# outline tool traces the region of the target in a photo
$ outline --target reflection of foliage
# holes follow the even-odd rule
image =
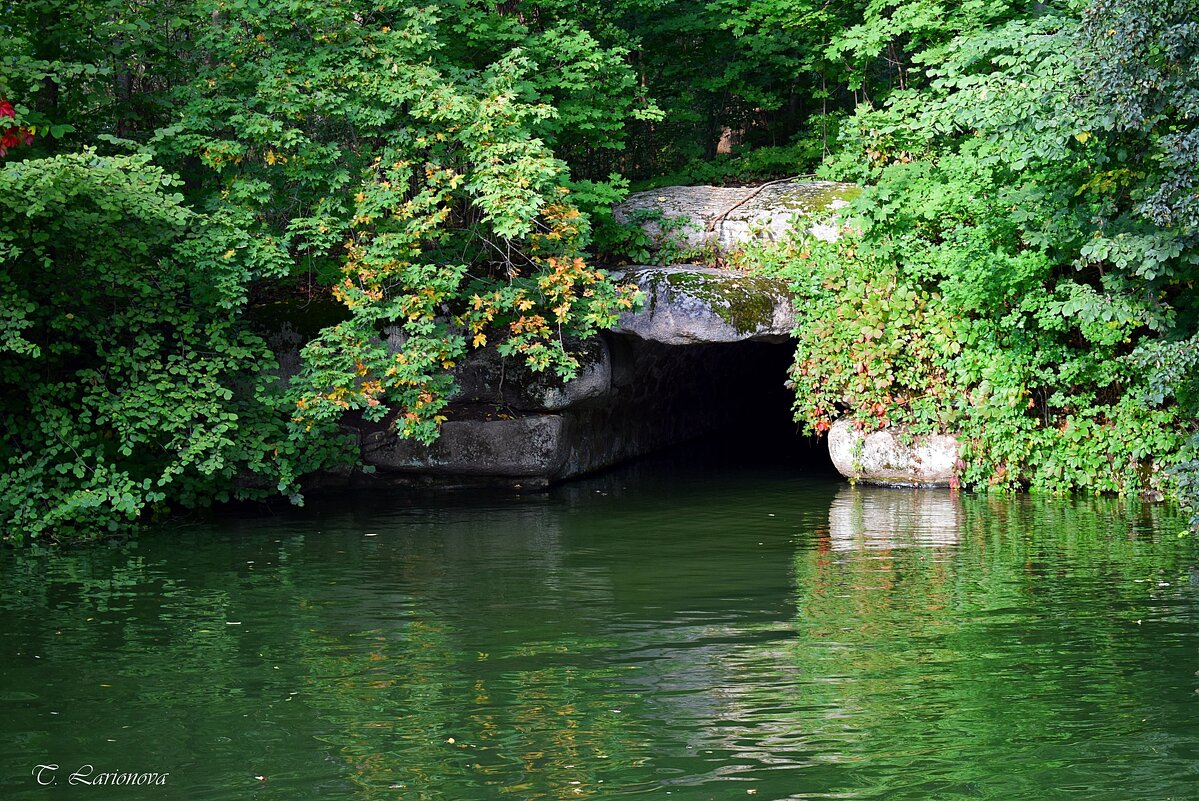
[[[1178,547],[1171,533],[1183,524],[1180,516],[1162,506],[1112,500],[1061,502],[944,495],[959,508],[958,544],[947,547],[912,547],[916,541],[899,536],[891,549],[800,551],[797,556],[798,635],[791,654],[802,675],[813,678],[803,686],[806,713],[792,723],[812,742],[839,753],[838,762],[868,761],[872,775],[891,776],[887,798],[926,799],[933,785],[948,793],[983,782],[994,794],[1015,797],[1041,794],[1045,786],[1026,770],[1070,771],[1053,761],[1067,743],[1073,764],[1105,765],[1112,755],[1087,733],[1137,742],[1145,715],[1175,716],[1170,699],[1145,697],[1138,683],[1147,674],[1169,670],[1168,663],[1141,624],[1157,632],[1170,630],[1170,619],[1187,586],[1190,549]],[[867,512],[858,524],[867,528],[886,520],[887,490],[856,490],[857,501]],[[1087,775],[1094,791],[1124,792],[1124,769]],[[839,531],[842,538],[872,540],[871,530]],[[831,789],[855,787],[850,778],[834,773]],[[919,777],[904,770],[914,762],[926,766]],[[985,760],[1006,753],[1002,770]],[[1141,759],[1134,747],[1123,761]]]
[[[698,483],[663,502],[660,492],[625,492],[619,511],[587,490],[576,506],[533,502],[380,515],[377,505],[360,515],[247,522],[219,537],[206,527],[108,549],[3,554],[0,602],[14,656],[6,665],[6,692],[40,697],[8,706],[14,731],[47,732],[13,744],[16,758],[65,742],[117,763],[134,753],[227,795],[291,801],[299,788],[372,799],[598,799],[655,794],[694,801],[756,788],[763,797],[876,793],[905,801],[966,794],[971,783],[1009,797],[1039,797],[1033,782],[1064,787],[1083,769],[1097,794],[1119,797],[1135,767],[1156,797],[1184,796],[1189,776],[1165,757],[1145,760],[1145,743],[1183,753],[1197,741],[1187,699],[1192,696],[1195,542],[1173,537],[1183,518],[1168,507],[1105,499],[1075,502],[847,488],[838,497],[853,514],[834,514],[825,488],[797,492],[790,478],[767,488],[759,475]]]
[[[397,789],[406,790],[404,797],[451,801],[488,792],[520,798],[575,798],[602,797],[608,764],[631,765],[625,756],[640,749],[639,736],[627,730],[631,720],[594,689],[617,676],[615,672],[580,668],[589,647],[586,642],[470,654],[461,652],[462,631],[443,622],[425,623],[415,615],[400,628],[363,633],[351,643],[328,639],[315,641],[306,662],[310,675],[308,701],[336,730],[324,739],[337,749],[366,798],[393,798]]]

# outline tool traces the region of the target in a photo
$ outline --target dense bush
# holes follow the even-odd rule
[[[801,419],[818,432],[841,414],[865,424],[963,430],[969,439],[962,479],[977,486],[1155,492],[1199,490],[1197,268],[1199,63],[1194,0],[982,3],[677,0],[439,2],[316,0],[25,0],[0,17],[0,498],[5,540],[90,538],[180,506],[280,491],[296,499],[301,475],[349,456],[335,433],[347,410],[391,422],[400,434],[431,441],[445,416],[450,367],[471,348],[486,345],[568,378],[577,367],[565,341],[594,333],[635,302],[631,287],[615,285],[595,264],[642,255],[645,243],[609,214],[632,181],[739,182],[813,170],[869,186],[854,207],[855,228],[838,244],[809,241],[750,257],[791,276],[810,323],[800,326],[795,374]],[[340,300],[346,312],[307,343],[303,373],[286,387],[274,378],[273,358],[249,324],[262,304]]]
[[[1083,15],[1053,11],[966,36],[917,57],[933,80],[927,88],[895,92],[881,109],[863,107],[845,127],[850,143],[827,172],[871,184],[855,203],[844,238],[834,244],[806,240],[765,258],[768,265],[793,277],[803,308],[795,369],[799,417],[812,431],[826,430],[832,417],[849,414],[862,427],[902,424],[912,430],[956,430],[966,437],[962,480],[971,486],[1164,494],[1194,489],[1196,314],[1193,286],[1199,275],[1194,196],[1195,160],[1186,156],[1194,128],[1197,44],[1187,2],[1153,9],[1132,2],[1097,5]]]
[[[5,311],[0,328],[0,423],[5,433],[0,446],[0,513],[8,538],[85,538],[127,527],[149,509],[165,509],[168,500],[190,506],[230,497],[257,497],[280,492],[295,495],[297,476],[338,456],[337,440],[291,438],[279,410],[283,390],[266,368],[274,360],[263,342],[240,324],[248,279],[286,268],[260,258],[254,247],[224,249],[238,235],[220,219],[189,210],[173,188],[177,182],[143,156],[102,156],[86,150],[79,153],[12,163],[0,171],[0,297]]]

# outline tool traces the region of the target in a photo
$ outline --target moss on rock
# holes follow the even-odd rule
[[[784,282],[777,278],[693,265],[682,265],[639,270],[626,276],[636,281],[647,299],[639,311],[624,314],[614,330],[669,344],[682,344],[755,340],[781,341],[787,337],[794,323],[790,296]]]
[[[700,300],[740,334],[749,334],[768,328],[772,323],[778,299],[786,290],[782,282],[769,277],[748,275],[735,277],[699,272],[679,272],[666,273],[665,280],[668,286]]]
[[[840,183],[790,184],[785,191],[781,192],[771,201],[784,208],[804,215],[836,208],[840,205],[849,203],[863,192],[862,187],[852,184]]]

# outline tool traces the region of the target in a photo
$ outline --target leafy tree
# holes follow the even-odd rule
[[[298,475],[338,456],[336,440],[293,440],[276,408],[283,391],[265,367],[273,361],[263,341],[245,331],[237,318],[246,301],[246,278],[280,269],[250,247],[221,251],[231,232],[222,219],[196,214],[171,189],[177,182],[143,156],[106,157],[89,151],[11,163],[0,170],[0,305],[6,310],[0,328],[0,416],[5,434],[0,444],[0,518],[6,522],[6,538],[80,538],[118,530],[169,500],[191,507],[223,498],[297,492]]]
[[[1193,24],[1199,5],[1192,0],[1150,3],[1139,0],[1095,3],[1084,12],[1079,37],[1082,73],[1086,78],[1091,128],[1101,140],[1102,186],[1107,192],[1110,211],[1105,226],[1086,251],[1091,259],[1101,258],[1136,277],[1130,279],[1164,321],[1162,336],[1142,342],[1134,357],[1152,376],[1146,401],[1157,405],[1173,399],[1192,422],[1199,414],[1199,306],[1192,288],[1199,275],[1199,101],[1199,33]],[[1192,434],[1177,474],[1195,512],[1194,522],[1199,526],[1199,434]]]
[[[848,127],[850,148],[832,169],[875,184],[858,200],[859,234],[835,246],[812,244],[813,259],[797,273],[833,292],[832,306],[845,309],[860,301],[861,286],[836,283],[836,272],[853,275],[852,251],[879,265],[869,275],[896,275],[878,307],[845,314],[833,331],[847,338],[846,361],[805,358],[803,325],[796,379],[818,403],[800,405],[800,417],[814,427],[827,425],[828,415],[849,412],[865,427],[894,422],[964,431],[968,441],[963,479],[976,486],[1156,493],[1174,491],[1166,469],[1184,460],[1183,438],[1195,429],[1192,410],[1170,399],[1191,403],[1195,315],[1189,286],[1195,279],[1194,225],[1187,218],[1188,165],[1170,155],[1191,125],[1187,99],[1195,78],[1184,13],[1099,5],[1082,17],[1069,8],[1052,9],[958,37],[915,58],[927,67],[928,86],[893,91],[884,109],[862,108]],[[889,384],[920,336],[937,346],[922,361],[926,375]],[[913,292],[940,307],[909,335],[897,313],[908,313]],[[912,397],[958,397],[951,419],[943,402],[921,410]],[[845,384],[844,373],[854,362],[877,382]],[[1121,24],[1136,42],[1120,46]],[[1152,90],[1143,94],[1137,84],[1142,73]],[[1165,372],[1146,373],[1149,362]]]

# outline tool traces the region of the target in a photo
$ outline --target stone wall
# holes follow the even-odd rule
[[[714,343],[674,346],[611,332],[587,344],[589,361],[578,380],[564,385],[544,376],[504,377],[503,386],[512,385],[511,393],[486,377],[495,377],[495,356],[485,353],[469,360],[462,372],[469,374],[437,441],[430,447],[396,437],[384,424],[356,423],[364,461],[377,470],[370,482],[499,483],[532,488],[607,467],[662,448],[733,427],[748,414],[764,382],[781,386],[790,349],[758,343]],[[482,366],[474,375],[471,361]]]

